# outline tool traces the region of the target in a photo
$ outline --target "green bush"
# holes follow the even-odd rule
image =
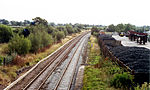
[[[20,37],[19,35],[15,35],[10,41],[8,45],[8,46],[10,53],[16,53],[20,55],[21,54],[27,54],[31,48],[31,43],[29,39],[25,38],[22,36]]]
[[[52,26],[49,26],[47,30],[48,34],[50,34],[56,29]]]
[[[57,41],[61,41],[61,39],[65,37],[65,36],[64,32],[60,31],[59,31],[56,33]]]
[[[47,33],[48,32],[43,31],[39,32],[41,31],[37,31],[36,33],[33,33],[29,35],[29,39],[31,42],[32,46],[31,47],[31,51],[34,52],[35,52],[41,48],[45,47],[46,46],[51,45],[53,43],[53,39],[52,36]]]
[[[13,56],[9,55],[10,56],[5,56],[5,65],[10,64],[11,64],[14,58]]]
[[[68,35],[68,31],[66,29],[63,31],[66,37]]]
[[[57,30],[54,30],[51,35],[52,35],[54,43],[55,42],[57,42]]]
[[[95,32],[93,32],[94,37],[95,36],[98,36],[99,33]]]
[[[117,67],[110,67],[109,72],[108,70],[108,74],[112,75],[117,73],[121,73],[122,71],[119,67],[115,66]]]
[[[77,33],[78,33],[78,32],[77,28],[74,28],[74,32]]]
[[[0,43],[2,43],[9,42],[9,41],[12,37],[13,36],[13,32],[11,28],[8,26],[0,24]]]
[[[18,54],[12,53],[11,55],[3,56],[4,57],[0,56],[0,65],[4,65],[11,64],[13,60],[16,56]]]
[[[41,34],[41,41],[42,47],[44,47],[52,44],[53,43],[53,39],[52,36],[47,33],[48,32],[43,31]]]
[[[125,72],[121,74],[116,73],[118,74],[115,74],[110,83],[110,85],[115,87],[116,88],[120,88],[129,89],[131,86],[133,82],[133,76],[126,72]]]
[[[34,52],[36,52],[39,48],[40,50],[41,44],[41,36],[40,32],[35,33],[33,34],[32,32],[29,36],[29,39],[31,42],[32,47],[31,45],[31,51]]]
[[[70,34],[74,33],[73,27],[72,26],[67,24],[66,27],[67,32]]]
[[[64,32],[65,36],[69,35],[68,34],[68,33],[67,29],[63,26],[59,26],[56,28],[60,31]]]

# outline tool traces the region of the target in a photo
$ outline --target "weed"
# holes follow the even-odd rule
[[[144,84],[142,84],[141,88],[140,85],[138,85],[135,87],[133,88],[136,90],[150,90],[150,82],[149,85],[146,81]]]
[[[13,63],[14,65],[23,66],[24,66],[26,62],[24,58],[18,55],[14,58]]]
[[[123,70],[117,66],[113,64],[109,58],[103,58],[103,56],[101,54],[100,49],[96,41],[96,38],[92,36],[91,35],[90,40],[88,43],[89,54],[88,55],[88,64],[92,65],[90,66],[86,66],[85,68],[84,75],[83,84],[83,88],[81,89],[86,90],[117,90],[114,87],[110,86],[110,80],[113,76],[114,74],[123,72]]]
[[[118,74],[115,74],[110,83],[110,85],[115,87],[116,88],[121,88],[128,89],[132,86],[133,80],[133,76],[126,72],[125,72],[121,74],[116,73]]]
[[[123,69],[122,71],[119,67],[115,66],[110,68],[109,67],[108,74],[112,75],[118,73],[122,73]]]
[[[85,68],[84,81],[83,80],[84,84],[83,90],[99,90],[100,88],[103,89],[104,88],[104,84],[101,79],[100,76],[101,73],[103,73],[99,71],[99,69],[91,67],[87,67]]]

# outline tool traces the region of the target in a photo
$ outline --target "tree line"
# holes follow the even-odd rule
[[[2,24],[12,26],[27,26],[31,24],[33,24],[33,22],[28,20],[20,21],[13,21],[15,20],[10,21],[5,19],[0,19],[0,24]],[[81,24],[77,23],[73,24],[69,23],[69,25],[75,26],[84,27],[86,28],[94,26],[100,27],[103,25],[95,25],[85,24]],[[59,24],[61,23],[55,24],[54,22],[50,22],[49,24],[48,22],[48,25],[53,26],[65,26],[68,24]]]
[[[150,26],[137,26],[130,24],[121,24],[123,23],[116,25],[112,24],[104,27],[104,26],[99,27],[95,26],[94,25],[91,29],[91,34],[95,36],[98,36],[100,30],[101,31],[102,30],[108,32],[119,32],[117,33],[123,32],[127,33],[127,31],[133,30],[137,32],[144,33],[145,33],[145,32],[150,30]]]
[[[25,26],[30,25],[31,22],[29,20],[19,21],[13,21],[15,20],[9,21],[5,19],[0,19],[0,24],[8,25],[13,26]]]
[[[126,32],[132,30],[139,32],[149,31],[150,30],[150,26],[137,26],[130,24],[121,24],[123,23],[116,25],[116,26],[113,24],[109,25],[106,30],[106,31],[111,32]]]
[[[18,55],[24,55],[28,53],[36,53],[40,51],[41,50],[46,47],[50,47],[53,44],[59,42],[68,35],[72,35],[70,34],[81,32],[82,29],[84,29],[84,26],[80,24],[76,24],[72,25],[70,24],[62,25],[57,26],[48,24],[47,20],[46,20],[39,17],[35,17],[37,18],[34,18],[32,23],[29,25],[25,27],[17,28],[14,31],[12,27],[6,25],[0,24],[0,43],[8,43],[8,46],[6,50],[5,51],[7,54],[11,56],[14,53]]]

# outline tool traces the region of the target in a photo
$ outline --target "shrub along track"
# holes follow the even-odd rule
[[[12,84],[6,88],[4,89],[6,90],[10,89],[11,90],[15,90],[22,89],[26,90],[33,82],[37,80],[40,75],[44,76],[42,80],[37,83],[40,84],[41,84],[43,79],[44,79],[52,73],[55,67],[56,66],[60,64],[64,60],[68,57],[67,56],[71,50],[78,42],[82,37],[88,33],[89,32],[87,32],[83,34],[77,37],[76,37],[72,40],[67,43],[62,47],[51,55],[45,60],[39,63],[33,70],[20,80],[19,79],[16,83]],[[42,75],[43,71],[44,73],[46,74]],[[47,68],[51,69],[49,70],[47,70]],[[45,73],[47,72],[49,72],[49,73]],[[45,72],[46,69],[47,71]]]

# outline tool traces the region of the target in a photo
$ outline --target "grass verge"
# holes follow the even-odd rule
[[[114,74],[118,73],[122,73],[123,71],[124,70],[114,64],[108,59],[110,58],[103,58],[101,54],[100,49],[98,45],[96,37],[92,36],[91,35],[90,40],[88,43],[88,48],[89,50],[88,55],[88,59],[87,63],[91,65],[85,67],[84,77],[83,82],[83,86],[82,90],[120,90],[115,88],[110,85],[111,79],[113,78]]]

